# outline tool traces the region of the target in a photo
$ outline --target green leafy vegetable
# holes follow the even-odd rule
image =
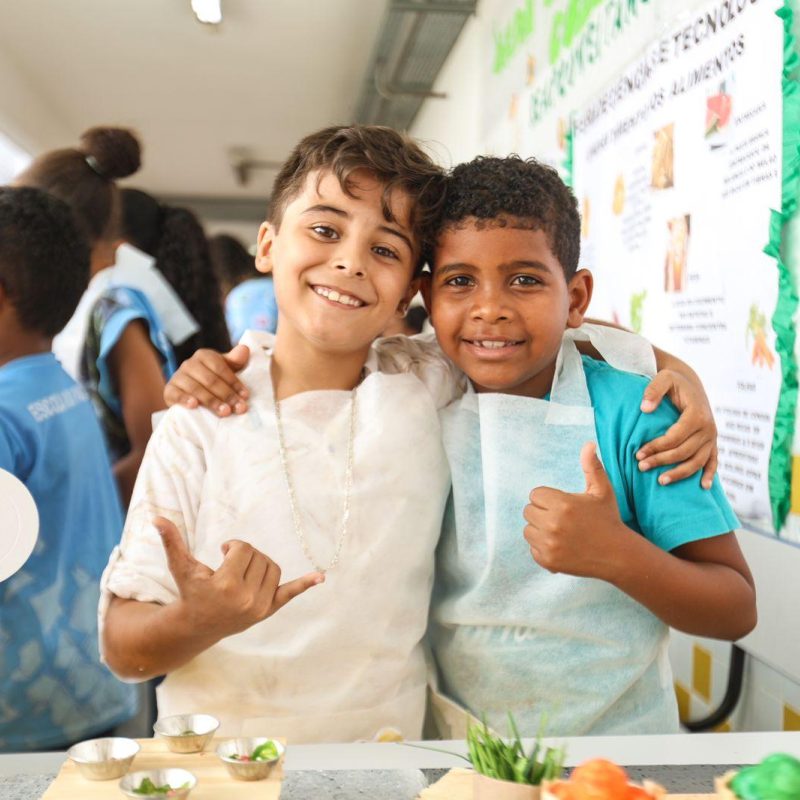
[[[238,754],[234,754],[230,756],[232,759],[244,762],[257,761],[261,762],[266,761],[271,761],[279,757],[279,752],[276,743],[270,740],[258,746],[249,754],[242,755]]]
[[[185,783],[179,787],[173,787],[168,784],[157,786],[149,777],[145,777],[141,782],[139,786],[133,789],[134,794],[147,795],[163,795],[167,797],[172,796],[182,789],[189,788],[189,783]]]

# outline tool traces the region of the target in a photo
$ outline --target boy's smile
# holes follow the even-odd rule
[[[413,294],[411,283],[416,258],[415,245],[409,223],[411,199],[398,190],[391,198],[393,220],[386,220],[380,205],[384,187],[366,172],[361,172],[351,187],[352,195],[346,193],[332,173],[313,173],[309,175],[303,191],[287,204],[278,229],[265,223],[260,231],[257,267],[272,270],[279,310],[278,337],[294,339],[298,336],[326,351],[352,352],[366,349]]]
[[[438,238],[428,299],[432,321],[439,343],[446,355],[466,373],[478,392],[491,391],[542,398],[549,392],[554,374],[555,362],[565,328],[580,326],[591,295],[591,275],[583,269],[568,281],[542,230],[513,227],[513,218],[503,227],[495,221],[477,221],[472,219],[457,227],[446,228]]]

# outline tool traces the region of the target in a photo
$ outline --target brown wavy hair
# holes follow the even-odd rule
[[[315,172],[329,172],[336,176],[343,191],[353,196],[353,173],[358,170],[366,170],[383,186],[382,211],[386,221],[395,222],[391,209],[391,196],[397,190],[405,192],[412,200],[410,226],[414,238],[417,273],[424,266],[424,257],[436,229],[444,190],[444,173],[412,138],[391,128],[382,126],[354,125],[329,127],[306,136],[294,149],[275,178],[267,220],[278,229],[287,204],[302,191],[308,176]]]

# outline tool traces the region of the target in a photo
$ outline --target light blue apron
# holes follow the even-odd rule
[[[523,511],[533,487],[548,486],[574,493],[586,490],[578,454],[586,441],[596,441],[593,411],[580,356],[572,340],[587,337],[582,331],[568,331],[560,351],[550,400],[469,391],[441,413],[444,440],[452,471],[453,490],[446,514],[439,551],[431,633],[443,693],[479,716],[485,714],[491,727],[505,732],[507,711],[513,712],[523,735],[535,735],[543,719],[547,735],[674,733],[679,727],[667,651],[668,629],[658,618],[621,591],[604,581],[550,573],[535,563],[523,534]],[[652,369],[652,350],[645,356],[630,336],[592,331],[592,342],[610,364],[647,372]]]

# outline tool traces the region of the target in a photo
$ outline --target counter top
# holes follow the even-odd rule
[[[550,743],[566,745],[567,765],[574,765],[589,758],[604,757],[626,766],[667,765],[745,764],[758,762],[768,754],[779,751],[792,753],[800,757],[800,732],[760,732],[756,733],[725,733],[642,736],[583,737],[545,740]],[[285,766],[286,771],[380,769],[384,770],[439,769],[465,765],[462,759],[439,751],[466,753],[465,743],[461,741],[437,741],[414,744],[438,748],[433,751],[403,744],[369,743],[288,745]],[[0,776],[51,773],[57,772],[65,757],[65,753],[0,754]]]

